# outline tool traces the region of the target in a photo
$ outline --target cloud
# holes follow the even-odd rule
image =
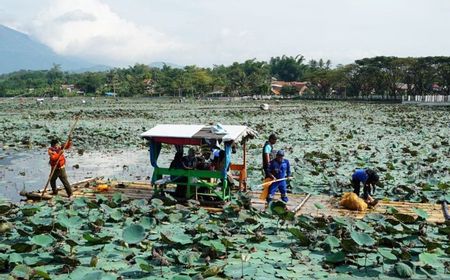
[[[96,18],[94,14],[85,12],[79,9],[78,9],[66,13],[59,17],[54,20],[62,23],[66,23],[72,21],[90,21],[95,22]]]
[[[39,13],[32,22],[29,28],[29,32],[40,41],[46,44],[60,54],[84,57],[100,63],[115,65],[126,65],[138,62],[147,63],[169,51],[179,49],[181,45],[150,26],[138,26],[132,22],[121,17],[101,0],[59,0],[54,1]]]

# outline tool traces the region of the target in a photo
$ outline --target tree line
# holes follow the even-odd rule
[[[138,64],[125,68],[115,68],[108,71],[78,73],[64,72],[59,65],[54,65],[50,70],[30,71],[24,70],[0,75],[0,96],[56,96],[85,94],[100,95],[111,92],[121,96],[173,96],[204,97],[213,92],[229,96],[262,95],[270,94],[271,83],[275,80],[289,82],[296,81],[307,82],[306,94],[317,96],[345,96],[350,97],[376,95],[390,97],[406,94],[411,95],[420,95],[433,93],[450,94],[450,57],[437,56],[433,57],[404,58],[382,56],[357,60],[352,63],[333,67],[330,60],[306,60],[302,55],[273,57],[268,61],[248,60],[244,62],[235,62],[228,66],[218,65],[208,68],[193,66],[178,68],[165,65],[161,68],[153,68],[143,64]],[[295,94],[296,90],[288,85],[281,90],[282,94]]]

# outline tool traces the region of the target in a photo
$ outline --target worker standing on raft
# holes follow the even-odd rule
[[[273,158],[273,145],[277,142],[277,138],[275,134],[271,134],[269,137],[268,141],[266,141],[263,147],[262,156],[262,162],[263,170],[265,178],[270,178],[271,176],[267,172],[270,162]]]
[[[287,181],[291,175],[290,164],[288,160],[283,158],[285,154],[283,150],[279,150],[276,155],[276,158],[271,161],[268,168],[267,168],[266,172],[272,180],[279,180],[281,181],[274,182],[270,185],[269,189],[269,193],[266,200],[268,204],[271,202],[278,188],[281,195],[281,200],[286,203],[288,202],[287,191]]]
[[[352,174],[352,178],[351,182],[353,187],[353,192],[359,196],[360,192],[361,184],[363,185],[363,198],[367,204],[373,206],[379,202],[371,197],[375,189],[375,185],[379,183],[379,176],[374,170],[370,169],[356,169],[354,173]]]
[[[58,191],[56,187],[56,180],[59,178],[63,184],[66,191],[68,197],[71,197],[72,193],[72,190],[67,178],[67,175],[65,169],[65,162],[66,164],[63,148],[60,143],[57,139],[53,139],[50,144],[52,145],[48,149],[48,154],[50,158],[49,162],[52,168],[56,168],[50,180],[50,184],[52,189],[53,195],[57,195]],[[70,148],[72,144],[71,138],[64,144],[64,151]]]

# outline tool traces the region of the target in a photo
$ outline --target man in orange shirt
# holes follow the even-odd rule
[[[72,190],[67,178],[67,175],[65,169],[65,159],[62,147],[57,139],[53,139],[51,142],[51,147],[48,148],[48,153],[50,158],[49,162],[52,168],[56,168],[50,180],[50,184],[54,195],[58,193],[56,186],[56,181],[58,177],[63,184],[67,194],[69,198],[72,194]],[[70,138],[65,144],[64,150],[71,148],[72,142]]]

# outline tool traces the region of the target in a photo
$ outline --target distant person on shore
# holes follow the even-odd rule
[[[263,147],[262,156],[262,165],[264,174],[264,178],[268,178],[272,176],[266,172],[269,166],[270,161],[273,160],[273,147],[276,143],[277,141],[277,137],[275,134],[271,134],[269,137],[268,141],[266,141]]]
[[[353,192],[359,196],[360,194],[361,183],[363,187],[363,194],[362,198],[365,200],[368,205],[372,206],[376,205],[378,201],[373,199],[370,195],[373,195],[375,189],[375,185],[379,183],[379,177],[377,173],[371,169],[366,168],[362,169],[356,169],[354,173],[352,174],[352,178],[351,182],[353,187]]]
[[[281,195],[281,200],[286,203],[288,202],[287,191],[287,182],[291,175],[290,164],[288,160],[283,158],[285,154],[283,150],[279,150],[276,154],[276,158],[271,161],[268,168],[266,172],[271,180],[278,180],[280,181],[274,182],[270,185],[268,195],[266,199],[267,203],[271,202],[277,190],[279,190]]]
[[[68,197],[71,197],[72,191],[70,184],[68,181],[66,172],[65,167],[66,160],[63,151],[63,146],[61,146],[59,140],[55,139],[50,141],[51,146],[48,149],[49,160],[52,170],[55,168],[55,170],[50,180],[50,184],[52,189],[53,195],[56,195],[58,192],[56,185],[56,181],[58,177],[63,184],[66,191]],[[64,151],[70,148],[72,144],[71,138],[64,144]]]

